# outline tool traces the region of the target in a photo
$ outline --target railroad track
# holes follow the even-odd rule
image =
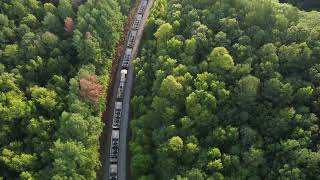
[[[129,114],[131,91],[133,82],[133,69],[132,60],[136,58],[140,42],[143,32],[144,27],[150,12],[150,10],[153,4],[154,0],[142,0],[140,4],[133,23],[129,32],[124,52],[120,62],[121,66],[115,79],[115,88],[114,92],[112,96],[117,96],[112,101],[112,124],[110,128],[111,132],[111,137],[105,137],[111,139],[109,140],[107,139],[106,143],[110,143],[110,148],[108,153],[105,153],[109,156],[106,161],[105,170],[105,174],[102,179],[117,180],[127,180],[127,172],[128,160],[127,156],[128,152],[128,134]]]

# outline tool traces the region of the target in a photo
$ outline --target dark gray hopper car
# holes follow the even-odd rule
[[[111,140],[110,157],[110,163],[116,163],[118,162],[119,146],[119,130],[113,130],[112,133]]]
[[[126,48],[126,49],[123,59],[122,64],[122,68],[127,69],[128,69],[129,61],[131,60],[132,48]]]
[[[115,102],[115,107],[113,117],[113,123],[112,125],[113,129],[119,129],[120,127],[121,114],[122,110],[122,102]]]
[[[136,17],[132,27],[133,30],[138,30],[138,29],[140,25],[140,23],[142,19],[142,14],[138,14]]]
[[[128,40],[127,47],[132,48],[133,48],[135,42],[136,34],[137,36],[137,31],[135,30],[131,30]]]
[[[109,180],[118,180],[118,177],[117,164],[111,164],[109,168]]]
[[[146,8],[148,1],[146,0],[142,0],[142,1],[139,8],[138,13],[139,14],[143,14]]]

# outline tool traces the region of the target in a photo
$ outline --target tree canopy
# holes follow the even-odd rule
[[[320,31],[319,21],[320,13],[315,11],[310,12],[302,11],[291,5],[272,0],[156,0],[146,27],[146,36],[140,57],[134,61],[135,77],[134,95],[131,101],[132,109],[130,150],[131,154],[131,171],[134,179],[162,180],[175,179],[179,180],[226,179],[319,179],[320,170],[319,127],[319,89]],[[303,9],[299,1],[289,1]]]
[[[124,16],[121,12],[128,12],[129,0],[119,1],[115,0],[101,1],[89,0],[85,1],[71,0],[42,1],[36,0],[5,0],[0,2],[0,179],[96,179],[96,171],[102,165],[99,161],[99,137],[102,131],[103,125],[101,120],[102,114],[105,110],[105,93],[108,86],[112,55],[122,32]]]

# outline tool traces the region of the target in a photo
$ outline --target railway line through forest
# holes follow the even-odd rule
[[[109,94],[108,111],[104,114],[105,124],[104,133],[102,133],[101,142],[102,144],[100,150],[106,152],[101,152],[101,156],[102,167],[96,179],[107,180],[127,180],[129,170],[128,165],[128,133],[130,110],[130,103],[131,91],[133,83],[133,75],[134,68],[132,64],[133,59],[135,59],[138,54],[140,43],[148,16],[149,16],[151,7],[153,6],[154,0],[141,0],[135,14],[133,22],[129,31],[128,30],[126,41],[124,41],[125,48],[121,48],[121,56],[116,65],[116,69]]]

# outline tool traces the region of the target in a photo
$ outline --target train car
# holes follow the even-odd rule
[[[139,28],[139,26],[141,22],[142,18],[142,14],[138,14],[136,17],[132,27],[133,30],[138,30]]]
[[[119,129],[120,127],[121,114],[122,110],[122,102],[115,102],[115,105],[113,117],[113,123],[112,125],[113,129]]]
[[[118,177],[117,164],[111,164],[109,167],[109,180],[118,180]]]
[[[123,98],[124,90],[125,83],[126,81],[127,71],[126,69],[122,69],[121,72],[120,84],[119,85],[117,95],[117,99],[120,100]]]
[[[131,61],[132,48],[126,48],[126,49],[123,59],[122,64],[122,68],[127,69],[128,69],[129,63],[130,59]]]
[[[138,13],[139,14],[141,14],[141,16],[144,12],[147,6],[148,1],[146,0],[142,0],[142,1],[139,8]]]
[[[135,40],[137,34],[137,30],[131,30],[128,40],[127,47],[132,48],[133,48]]]
[[[111,140],[110,157],[110,163],[116,163],[118,162],[119,146],[119,130],[112,130]]]

